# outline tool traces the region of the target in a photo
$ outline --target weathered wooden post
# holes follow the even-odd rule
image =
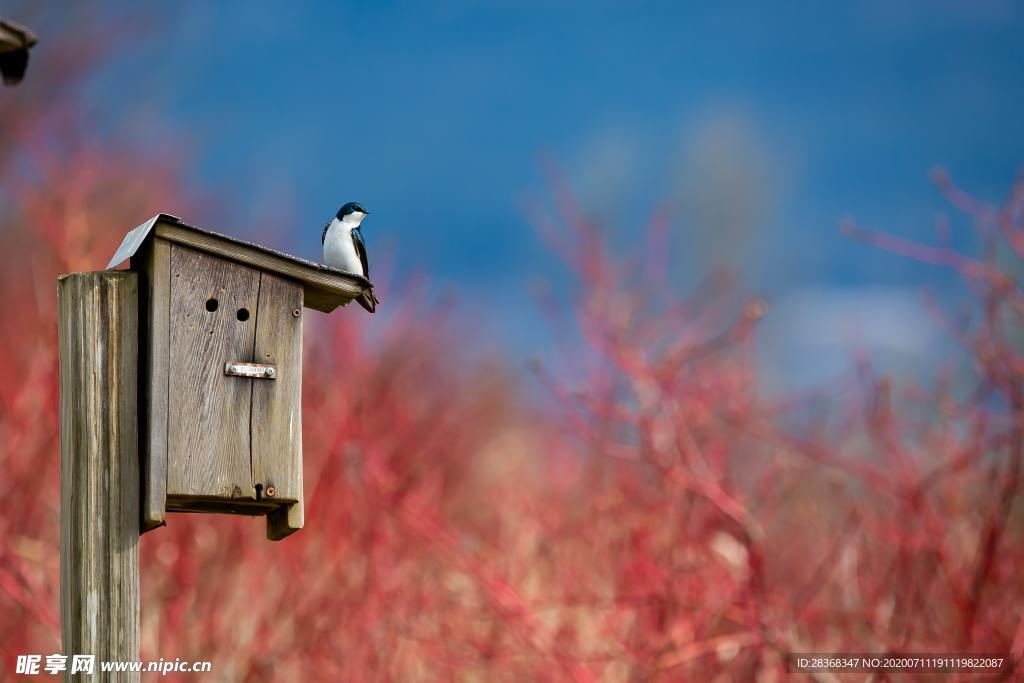
[[[138,681],[138,673],[103,674],[98,669],[100,660],[139,660],[139,534],[164,525],[167,511],[265,515],[269,539],[278,540],[303,527],[301,412],[302,335],[303,307],[329,312],[361,295],[371,285],[367,279],[183,223],[175,217],[161,213],[128,233],[107,268],[131,259],[130,270],[71,274],[59,279],[62,459],[61,612],[64,655],[95,655],[99,681]]]
[[[95,272],[66,275],[58,281],[61,402],[61,617],[64,655],[91,654],[98,660],[137,660],[139,656],[139,485],[137,407],[138,275],[128,272]],[[112,681],[139,681],[139,673],[98,674],[89,680]],[[85,680],[82,674],[72,675],[69,661],[64,680]]]

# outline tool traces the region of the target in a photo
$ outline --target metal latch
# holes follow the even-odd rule
[[[224,371],[224,375],[231,376],[247,377],[257,379],[276,379],[277,374],[274,365],[230,361],[225,364]]]

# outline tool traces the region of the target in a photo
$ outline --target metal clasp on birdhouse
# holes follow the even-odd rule
[[[230,361],[225,364],[224,375],[231,376],[245,377],[257,379],[276,379],[277,375],[276,369],[273,365],[241,362],[234,361]]]

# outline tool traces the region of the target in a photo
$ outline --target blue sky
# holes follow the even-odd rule
[[[672,254],[681,290],[714,262],[725,261],[771,301],[807,301],[806,292],[869,293],[872,302],[953,281],[939,272],[848,242],[836,229],[844,215],[907,236],[928,239],[943,204],[927,180],[930,167],[943,164],[960,184],[986,198],[1000,199],[1024,159],[1021,113],[1024,100],[1024,10],[1012,2],[710,3],[653,2],[167,3],[155,5],[145,34],[100,75],[91,89],[93,114],[110,134],[138,144],[167,133],[191,143],[195,156],[188,169],[195,185],[231,200],[214,215],[184,218],[241,234],[252,220],[270,213],[280,225],[274,244],[304,256],[318,256],[320,226],[342,203],[357,198],[373,211],[365,230],[372,254],[391,265],[396,287],[411,274],[426,275],[435,290],[450,292],[481,323],[482,337],[542,347],[545,338],[528,289],[537,277],[559,282],[562,273],[536,237],[523,207],[548,196],[539,159],[546,154],[561,168],[585,206],[623,244],[643,226],[652,210],[665,203],[677,208]],[[970,244],[970,225],[961,223],[962,244]]]

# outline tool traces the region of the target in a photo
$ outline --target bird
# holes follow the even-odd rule
[[[325,224],[322,234],[322,241],[325,263],[330,266],[347,272],[356,274],[368,279],[369,275],[367,252],[359,227],[369,211],[357,202],[348,202],[341,207],[334,218]],[[370,313],[374,313],[379,302],[371,286],[356,299],[360,305]]]

